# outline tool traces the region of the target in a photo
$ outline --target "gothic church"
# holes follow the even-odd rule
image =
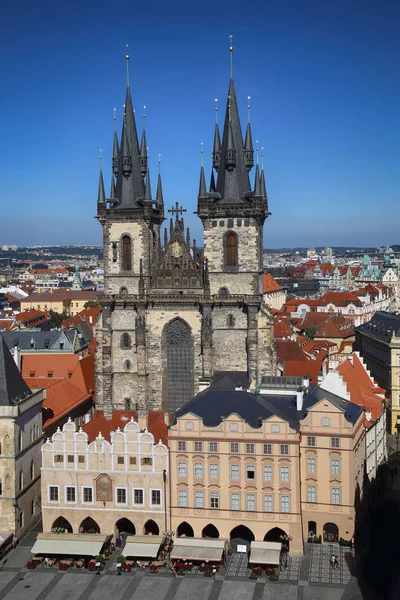
[[[219,126],[215,124],[211,182],[207,192],[204,170],[201,166],[197,214],[204,227],[204,250],[198,253],[195,241],[191,244],[189,228],[185,231],[182,210],[177,203],[167,230],[162,231],[165,214],[161,177],[159,172],[155,198],[152,192],[145,129],[139,143],[128,79],[121,139],[114,133],[110,198],[106,198],[102,172],[99,181],[97,217],[103,228],[105,291],[101,298],[102,316],[97,331],[96,372],[96,405],[109,419],[115,409],[158,410],[175,411],[206,386],[217,372],[233,371],[247,374],[251,391],[256,389],[262,376],[274,373],[273,320],[269,310],[262,302],[262,276],[263,228],[268,211],[264,172],[256,163],[254,183],[251,187],[249,174],[255,164],[250,122],[243,139],[233,79],[229,83],[227,104],[221,140]]]

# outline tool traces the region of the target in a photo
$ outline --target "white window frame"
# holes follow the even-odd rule
[[[280,455],[285,456],[289,456],[290,454],[290,449],[289,444],[280,444]],[[283,453],[283,449],[285,448],[285,450]],[[287,448],[287,453],[286,451]]]
[[[239,444],[238,442],[231,442],[230,445],[230,453],[233,454],[238,454],[240,449]]]
[[[238,430],[238,424],[236,423],[230,423],[230,431],[233,432],[237,432]],[[400,365],[400,362],[399,363]]]
[[[312,448],[316,447],[316,437],[314,436],[307,436],[307,447],[312,447]]]
[[[330,426],[330,419],[327,417],[323,417],[321,421],[322,426],[326,427]]]
[[[179,461],[178,464],[178,477],[181,478],[186,478],[187,476],[187,463],[183,461]]]
[[[273,424],[271,429],[272,433],[279,433],[280,431],[280,425],[278,424]]]
[[[336,449],[340,448],[340,438],[336,436],[331,438],[331,448],[335,448]],[[335,444],[334,446],[333,440],[335,440]],[[336,444],[336,440],[338,441],[337,446]]]
[[[178,441],[178,451],[182,452],[186,452],[186,441]]]
[[[246,496],[246,512],[255,512],[256,510],[256,494],[254,493],[247,493]],[[253,506],[253,508],[249,508],[249,506]]]
[[[273,469],[272,465],[263,465],[263,480],[266,481],[272,481],[273,479]]]
[[[188,498],[187,490],[185,489],[178,489],[178,508],[187,508],[188,504]],[[182,505],[181,501],[181,498],[184,498],[184,502]]]
[[[149,499],[150,505],[151,507],[155,507],[162,508],[163,503],[162,498],[162,489],[158,488],[151,488],[149,494]],[[154,492],[159,492],[160,496],[160,503],[158,504],[154,504],[152,500],[152,493]]]
[[[240,465],[236,463],[230,465],[230,479],[236,481],[238,481],[240,478]],[[234,478],[232,475],[232,468],[235,468],[235,472],[237,466],[237,477],[235,476]]]
[[[280,481],[283,482],[289,482],[290,480],[290,467],[288,466],[281,466],[280,469]]]
[[[209,452],[212,453],[218,453],[218,442],[209,442]],[[212,449],[212,445],[214,445],[217,447],[214,449]]]
[[[273,451],[273,449],[272,444],[268,443],[264,443],[266,444],[263,444],[263,454],[266,455],[272,455]],[[267,449],[271,451],[268,452],[264,451]]]
[[[246,464],[246,480],[250,480],[255,481],[256,477],[256,465],[252,464]],[[254,475],[253,477],[249,477],[249,473],[253,473]]]
[[[204,507],[204,491],[202,490],[195,490],[194,495],[195,504],[195,508],[199,509],[203,509]],[[200,504],[199,502],[200,500]]]
[[[220,501],[219,492],[217,491],[211,491],[210,494],[210,509],[215,510],[219,510],[220,508]],[[216,500],[217,506],[211,506],[212,504],[212,500]]]
[[[86,505],[90,505],[94,504],[94,486],[92,486],[84,485],[86,486],[82,486],[82,503]],[[87,501],[84,500],[84,490],[86,489],[90,489],[92,493],[92,500],[91,502]]]
[[[194,430],[194,425],[192,421],[187,421],[185,424],[185,430]]]
[[[233,511],[239,511],[240,509],[240,493],[234,492],[235,493],[231,493],[230,506],[230,510]],[[237,506],[234,506],[236,503],[237,500]]]
[[[144,488],[132,488],[132,505],[135,506],[145,506],[145,499]],[[135,502],[135,490],[141,491],[142,493],[142,503],[139,503]]]
[[[219,467],[218,463],[210,463],[209,466],[209,475],[210,479],[219,479]]]
[[[203,442],[201,441],[195,441],[194,444],[194,452],[203,452]]]
[[[341,472],[341,468],[340,459],[331,459],[331,474],[336,475],[340,475]],[[334,466],[334,462],[335,463],[337,463],[337,465],[335,464],[335,468]]]
[[[76,504],[77,502],[77,492],[76,485],[66,485],[64,491],[64,499],[66,504]],[[75,500],[73,501],[68,501],[67,498],[67,490],[73,488],[75,491]]]
[[[316,458],[312,457],[307,457],[307,472],[310,473],[315,473],[316,471]],[[310,469],[310,464],[314,466],[311,468]]]
[[[307,502],[310,503],[316,503],[317,492],[315,484],[310,486],[307,486]]]
[[[127,506],[128,504],[128,491],[127,487],[121,486],[119,486],[115,488],[115,505],[120,506]],[[125,503],[119,502],[118,501],[118,490],[125,490],[125,495],[126,501]]]
[[[53,485],[48,485],[48,502],[54,504],[58,504],[60,501],[60,487],[61,486],[52,484]],[[51,500],[50,495],[50,488],[57,488],[57,494],[58,500]]]
[[[255,444],[253,443],[246,443],[246,454],[253,455],[255,454]]]
[[[198,462],[194,463],[194,477],[197,479],[203,479],[204,477],[204,464],[201,462]],[[201,474],[201,475],[196,474],[197,468],[195,467],[200,466]]]
[[[273,511],[273,495],[271,494],[264,494],[264,512],[268,513],[272,513]],[[269,503],[271,508],[269,509],[266,508],[267,505],[269,505]]]
[[[331,504],[337,506],[341,505],[341,488],[339,487],[332,487],[331,490]],[[337,495],[336,492],[337,490],[338,492],[339,500],[338,502],[334,501],[334,497]],[[334,491],[335,489],[335,493]]]
[[[290,497],[288,494],[284,494],[280,496],[280,512],[285,514],[289,514],[290,512]],[[288,500],[288,510],[283,510],[283,501],[284,497],[286,499],[287,498]],[[286,505],[286,501],[285,499],[285,505]]]

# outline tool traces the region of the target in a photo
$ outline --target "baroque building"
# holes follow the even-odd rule
[[[114,409],[163,410],[173,412],[188,401],[220,371],[246,372],[250,382],[250,389],[256,390],[262,375],[273,374],[273,316],[262,300],[263,227],[268,211],[264,171],[256,165],[254,181],[251,185],[249,174],[255,163],[250,122],[243,139],[233,79],[229,83],[227,104],[221,139],[218,122],[215,126],[211,181],[207,191],[204,168],[201,166],[197,213],[202,222],[204,234],[204,251],[199,253],[182,216],[185,211],[177,202],[168,229],[161,230],[165,215],[161,176],[159,172],[155,199],[152,193],[145,129],[139,144],[128,77],[121,139],[114,133],[110,199],[105,196],[103,175],[100,171],[97,217],[103,229],[104,251],[104,294],[100,299],[102,319],[97,332],[96,379],[96,405],[109,419]]]

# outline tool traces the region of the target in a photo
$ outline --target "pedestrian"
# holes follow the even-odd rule
[[[335,555],[332,554],[330,562],[331,562],[332,568],[335,568]]]
[[[213,568],[212,571],[213,578],[215,581],[216,575],[216,568]]]
[[[354,549],[354,537],[352,537],[351,540],[351,548]]]
[[[339,569],[339,565],[338,556],[335,556],[335,566],[338,570]]]

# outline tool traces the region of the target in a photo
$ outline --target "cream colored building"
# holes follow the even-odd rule
[[[9,531],[19,536],[25,531],[40,517],[40,472],[41,456],[40,449],[43,441],[42,432],[42,402],[45,397],[43,390],[31,391],[24,381],[1,335],[0,336],[0,515],[1,529]]]
[[[172,530],[178,535],[215,537],[263,541],[281,541],[283,535],[290,538],[290,553],[303,554],[304,541],[311,532],[328,541],[342,537],[350,539],[354,532],[354,494],[362,476],[365,452],[362,408],[314,386],[303,386],[303,391],[295,393],[298,386],[284,390],[283,383],[292,378],[283,378],[281,392],[257,395],[241,391],[208,389],[176,413],[169,432]]]
[[[71,533],[92,532],[118,535],[119,531],[131,534],[152,533],[156,535],[166,530],[169,525],[169,510],[166,504],[168,477],[168,449],[161,441],[157,443],[149,430],[141,431],[138,423],[131,418],[122,429],[118,428],[110,433],[110,442],[99,431],[91,443],[89,435],[81,429],[77,430],[73,422],[69,421],[42,446],[42,506],[43,532],[50,532],[55,528],[61,528]]]

